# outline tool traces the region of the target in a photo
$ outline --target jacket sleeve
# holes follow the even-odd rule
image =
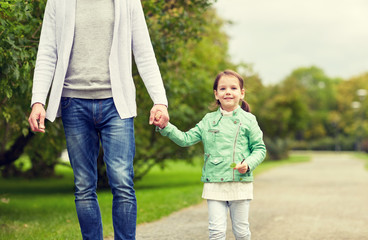
[[[168,102],[166,96],[166,94],[158,65],[150,38],[149,33],[145,19],[143,9],[140,0],[132,0],[132,17],[131,21],[132,29],[132,49],[137,67],[140,75],[154,104],[162,104],[168,106]]]
[[[53,79],[57,60],[56,28],[56,12],[53,0],[48,0],[46,6],[43,20],[42,27],[39,44],[36,63],[34,73],[32,93],[32,98],[31,105],[37,102],[39,102],[45,105],[47,96]]]
[[[261,130],[255,117],[254,116],[251,120],[249,131],[248,139],[249,143],[249,149],[251,153],[245,160],[248,165],[250,169],[250,171],[253,171],[264,159],[266,155],[266,147],[263,141],[263,133]]]
[[[200,122],[193,128],[186,132],[180,131],[177,127],[170,123],[163,129],[158,129],[161,134],[161,135],[169,137],[170,139],[178,145],[182,147],[187,147],[195,144],[202,140],[202,133],[201,128],[202,122]]]

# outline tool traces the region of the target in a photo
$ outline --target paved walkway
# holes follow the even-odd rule
[[[364,162],[353,158],[349,155],[344,153],[312,153],[312,162],[283,166],[266,172],[256,177],[254,185],[255,198],[251,204],[250,220],[252,235],[252,240],[368,240],[368,171],[364,169]],[[142,224],[137,227],[137,240],[203,240],[208,239],[207,220],[207,210],[206,201],[201,204],[184,209],[158,221],[146,224]],[[234,239],[229,220],[227,239]]]

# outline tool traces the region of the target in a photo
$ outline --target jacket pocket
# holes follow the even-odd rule
[[[212,164],[216,165],[221,164],[224,160],[224,158],[219,156],[215,156],[211,158],[210,161]]]
[[[216,142],[216,139],[220,132],[220,130],[216,129],[209,129],[207,133],[206,132],[206,137],[208,142]]]
[[[210,178],[210,179],[217,178],[223,178],[226,176],[226,172],[232,169],[228,166],[228,159],[222,156],[215,156],[211,155],[207,161],[206,168],[205,173],[206,171],[206,176]]]

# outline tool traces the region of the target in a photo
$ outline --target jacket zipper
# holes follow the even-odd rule
[[[206,154],[206,157],[204,163],[204,172],[206,169],[207,160],[209,159],[210,155],[211,154]]]
[[[233,163],[235,163],[235,159],[236,147],[237,140],[241,124],[240,122],[235,136],[233,151]],[[235,171],[233,168],[233,182],[235,179]]]

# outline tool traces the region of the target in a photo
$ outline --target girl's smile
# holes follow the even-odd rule
[[[240,88],[239,81],[239,79],[234,76],[223,76],[219,81],[217,90],[214,90],[214,92],[216,100],[219,100],[222,109],[228,111],[232,111],[236,109],[238,107],[240,100],[244,98],[244,94],[245,90]]]

